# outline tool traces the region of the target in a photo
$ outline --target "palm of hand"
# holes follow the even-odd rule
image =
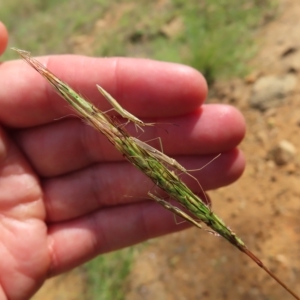
[[[5,299],[8,294],[10,299],[22,299],[21,295],[27,295],[32,293],[38,286],[42,284],[50,267],[51,259],[50,247],[51,243],[47,236],[47,227],[45,223],[45,209],[43,201],[43,193],[40,185],[39,180],[22,154],[13,142],[1,130],[0,151],[0,237],[0,255],[1,259],[0,270],[0,279],[2,290],[0,290],[0,298]]]
[[[122,158],[103,137],[78,119],[70,118],[60,119],[71,112],[40,76],[21,61],[3,63],[0,67],[1,88],[0,93],[0,120],[7,132],[2,128],[0,132],[0,286],[0,295],[4,299],[27,299],[37,290],[46,278],[68,270],[99,254],[137,243],[146,239],[186,228],[187,224],[175,225],[172,215],[150,201],[142,201],[153,186],[142,174],[127,163]],[[245,129],[243,118],[235,109],[220,105],[210,105],[199,108],[205,98],[206,86],[202,76],[193,69],[182,66],[145,60],[117,59],[99,59],[63,56],[44,59],[51,70],[92,101],[99,102],[100,96],[95,86],[97,82],[121,95],[117,99],[125,102],[130,110],[147,118],[159,118],[160,123],[174,123],[180,126],[168,128],[168,133],[160,131],[165,151],[173,156],[182,155],[181,163],[189,168],[204,165],[216,153],[225,152],[218,161],[218,166],[212,164],[196,175],[205,190],[231,183],[239,177],[244,167],[243,155],[235,148],[243,137]],[[159,136],[154,128],[150,128],[145,139]],[[199,189],[197,182],[190,182],[194,190]],[[219,172],[220,165],[226,176]],[[134,126],[129,126],[129,130],[135,131]],[[224,135],[224,128],[228,129]]]

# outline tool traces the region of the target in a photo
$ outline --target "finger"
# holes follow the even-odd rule
[[[49,248],[51,249],[52,265],[49,276],[53,276],[71,269],[89,260],[97,255],[139,243],[145,240],[187,228],[190,225],[186,222],[177,225],[174,220],[174,216],[154,202],[145,202],[132,205],[125,205],[120,207],[108,208],[74,220],[50,226],[49,231]]]
[[[7,46],[8,40],[8,33],[6,28],[2,22],[0,22],[0,55],[3,54]]]
[[[107,142],[105,137],[89,126],[87,126],[79,120],[63,120],[63,121],[44,126],[21,131],[16,134],[16,140],[38,173],[42,176],[54,176],[77,170],[96,162],[105,162],[121,160],[122,156],[117,152],[111,144]],[[179,126],[167,125],[168,133],[159,128],[156,129],[151,127],[147,128],[147,132],[139,138],[147,141],[157,137],[161,137],[163,147],[162,151],[170,156],[183,155],[197,155],[215,153],[217,154],[235,148],[241,141],[245,133],[245,123],[242,115],[235,108],[225,105],[205,105],[199,110],[189,116],[169,119]],[[149,143],[160,150],[160,145],[157,140]]]
[[[97,164],[77,172],[46,180],[43,183],[44,197],[48,222],[55,222],[68,220],[91,213],[96,210],[108,207],[138,202],[144,200],[147,196],[147,191],[159,192],[154,183],[143,174],[128,163],[124,162],[104,164]],[[195,193],[201,193],[202,190],[215,189],[231,183],[241,176],[245,165],[243,154],[239,150],[234,150],[223,154],[217,159],[199,171],[190,173],[193,177],[189,176],[184,173],[178,173],[178,175]],[[209,156],[205,157],[184,157],[178,161],[188,168],[192,168],[205,166],[214,157]]]
[[[155,117],[174,116],[192,111],[203,103],[207,92],[207,87],[203,76],[195,70],[189,67],[177,64],[142,59],[120,58],[94,58],[66,55],[39,58],[51,71],[77,91],[88,99],[101,109],[105,111],[111,107],[106,100],[102,97],[97,89],[95,84],[100,84],[119,101],[122,106],[135,115],[142,117]],[[19,127],[32,126],[49,122],[73,112],[55,92],[42,76],[32,69],[24,62],[19,60],[3,63],[0,69],[1,86],[0,97],[0,120],[8,126]]]
[[[3,216],[14,219],[23,220],[38,218],[36,219],[44,219],[45,215],[44,207],[42,199],[42,191],[39,182],[32,169],[18,148],[5,133],[3,129],[0,126],[0,209]]]

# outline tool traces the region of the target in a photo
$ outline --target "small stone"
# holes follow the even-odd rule
[[[274,169],[275,167],[275,162],[272,160],[268,160],[266,164],[269,169]]]
[[[253,86],[251,96],[249,102],[251,107],[256,108],[264,112],[267,109],[281,105],[284,101],[287,95],[295,89],[297,82],[297,77],[292,74],[288,74],[281,76],[265,76],[258,79]]]
[[[277,256],[276,254],[275,260],[279,263],[285,268],[289,268],[290,266],[289,260],[288,260],[286,256],[282,254],[278,254]]]
[[[274,161],[277,165],[284,165],[290,162],[295,155],[296,153],[296,149],[293,144],[285,140],[283,140],[271,151],[271,155]]]
[[[258,133],[257,131],[256,137],[257,141],[264,145],[267,143],[268,139],[268,137],[265,131],[259,131]]]

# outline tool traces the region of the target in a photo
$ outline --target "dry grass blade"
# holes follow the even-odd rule
[[[165,160],[162,161],[152,153],[148,151],[146,147],[142,147],[122,128],[113,120],[100,111],[90,103],[84,99],[66,84],[60,80],[40,63],[31,57],[29,52],[15,49],[25,61],[26,61],[54,86],[57,91],[78,113],[83,118],[96,129],[103,133],[115,147],[119,151],[136,167],[152,180],[157,186],[167,193],[169,197],[177,201],[189,211],[196,219],[200,220],[208,226],[215,232],[223,237],[253,260],[259,266],[263,269],[296,299],[300,300],[298,296],[271,272],[246,246],[242,240],[230,229],[225,224],[220,218],[211,211],[209,207],[182,182],[176,174],[165,166]],[[153,198],[166,208],[184,218],[198,227],[198,223],[189,216],[177,208],[168,204],[163,200],[153,195]],[[170,162],[173,159],[169,158]]]

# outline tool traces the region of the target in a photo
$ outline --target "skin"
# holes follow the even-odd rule
[[[1,63],[0,68],[0,256],[0,299],[27,299],[36,292],[47,278],[65,272],[100,254],[138,243],[148,239],[187,228],[188,223],[176,225],[172,214],[147,197],[148,190],[155,194],[155,187],[142,174],[123,159],[106,140],[103,136],[74,116],[74,112],[55,93],[44,79],[21,60]],[[147,141],[160,135],[165,153],[176,159],[187,169],[194,169],[202,166],[217,154],[222,153],[221,157],[200,171],[193,173],[205,190],[217,188],[232,183],[240,177],[245,165],[243,154],[237,148],[245,133],[245,123],[241,114],[233,107],[222,105],[203,105],[207,92],[205,80],[199,72],[186,66],[149,60],[125,58],[93,58],[67,55],[38,58],[55,74],[103,110],[109,109],[109,104],[100,95],[95,85],[99,83],[106,89],[129,111],[146,122],[159,122],[157,126],[149,127],[140,138]],[[0,22],[0,53],[4,51],[7,44],[7,32]],[[200,188],[194,180],[183,174],[182,178],[197,192]],[[137,134],[132,123],[125,128],[133,134]]]

